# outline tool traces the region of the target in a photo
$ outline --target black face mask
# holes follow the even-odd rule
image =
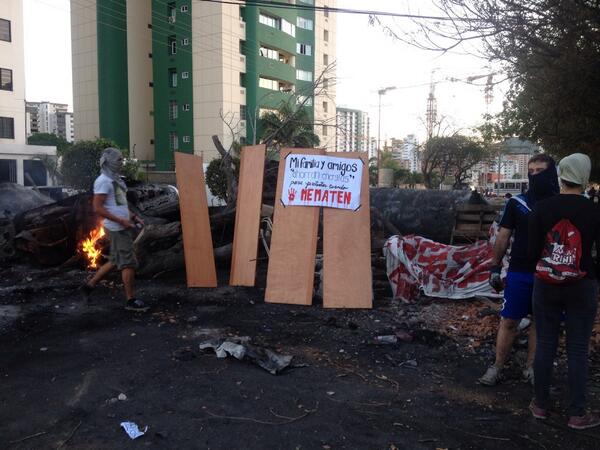
[[[560,190],[557,171],[554,163],[550,163],[548,168],[535,175],[528,175],[529,185],[529,189],[526,195],[533,201],[538,200],[558,194],[559,194]]]

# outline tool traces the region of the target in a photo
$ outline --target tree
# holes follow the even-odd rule
[[[423,181],[428,189],[436,188],[440,181],[444,181],[450,175],[453,179],[453,188],[457,189],[461,188],[469,177],[473,168],[488,157],[488,153],[485,146],[480,142],[468,137],[459,134],[446,137],[434,137],[428,140],[425,144],[422,159],[422,165]]]
[[[233,176],[236,181],[236,187],[239,179],[241,145],[234,141],[230,152],[231,158],[229,159],[223,156],[212,160],[209,164],[206,170],[206,183],[213,195],[224,201],[229,205],[235,205],[235,200],[231,197],[231,193],[228,192],[228,187],[231,183],[228,181],[228,177],[226,167],[230,163],[233,167]]]
[[[488,152],[482,143],[473,139],[458,135],[448,139],[454,140],[454,149],[451,157],[452,163],[451,165],[454,178],[453,189],[460,189],[465,185],[466,181],[470,178],[472,169],[478,164],[483,161],[488,157]]]
[[[57,146],[57,155],[61,156],[66,153],[71,146],[71,144],[61,137],[54,134],[48,133],[35,133],[28,137],[28,145],[51,146]]]
[[[78,141],[63,155],[60,169],[64,183],[69,186],[78,189],[88,190],[92,188],[94,180],[100,174],[100,168],[99,161],[102,153],[105,148],[110,147],[119,148],[116,144],[109,140],[100,138],[92,141]],[[136,180],[139,178],[139,164],[134,160],[126,159],[122,172],[123,176],[127,179]],[[124,157],[127,158],[129,153],[128,150],[121,149]]]
[[[263,132],[263,143],[270,145],[275,145],[280,147],[309,148],[317,147],[319,144],[319,137],[314,133],[312,121],[306,109],[299,107],[294,108],[287,102],[281,104],[277,111],[269,111],[260,118]]]
[[[480,42],[479,52],[488,59],[500,63],[511,85],[502,113],[495,120],[506,135],[517,136],[539,142],[549,152],[559,156],[578,151],[589,154],[596,164],[600,161],[600,32],[600,2],[591,0],[435,0],[443,19],[422,21],[416,24],[418,31],[389,25],[374,17],[371,22],[380,24],[387,33],[394,37],[422,48],[445,52],[461,46],[465,49],[473,49],[472,43]]]

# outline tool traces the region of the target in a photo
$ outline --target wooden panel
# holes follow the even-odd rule
[[[217,281],[207,201],[202,158],[198,156],[177,152],[175,154],[177,187],[179,191],[179,197],[185,261],[187,281],[187,287],[217,287]]]
[[[361,194],[361,208],[357,211],[352,211],[330,208],[324,208],[323,240],[323,305],[327,308],[372,308],[372,281],[369,184],[368,155],[364,152],[345,153],[327,153],[331,156],[355,158],[360,157],[364,163],[363,168]]]
[[[473,211],[477,212],[482,211],[487,211],[492,212],[497,210],[500,208],[493,205],[473,204],[464,204],[456,206],[458,207],[455,209],[459,212]]]
[[[457,221],[464,221],[479,222],[481,219],[482,215],[479,213],[465,213],[459,212],[457,215]]]
[[[256,264],[262,197],[266,145],[257,145],[259,146],[243,147],[241,154],[241,161],[236,210],[236,214],[232,261],[230,275],[230,285],[239,286],[255,286]]]
[[[323,154],[324,150],[314,149],[282,149],[280,153],[280,160],[276,193],[273,230],[271,242],[265,299],[266,302],[305,305],[310,305],[312,301],[319,215],[320,207],[284,207],[280,201],[285,165],[285,157],[291,153],[318,155]]]

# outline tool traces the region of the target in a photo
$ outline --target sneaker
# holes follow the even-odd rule
[[[90,296],[93,291],[96,287],[90,286],[87,282],[82,284],[79,288],[79,292],[80,292],[82,296],[84,301],[89,301]]]
[[[494,386],[498,384],[501,380],[501,372],[494,364],[487,369],[485,373],[478,381],[480,384],[488,386]]]
[[[522,372],[523,377],[525,381],[530,383],[533,387],[534,385],[534,372],[533,367],[526,367]]]
[[[600,425],[600,419],[596,416],[588,413],[582,416],[570,416],[568,423],[568,427],[574,429],[578,430],[582,430],[595,427]]]
[[[145,312],[150,308],[144,302],[138,299],[131,299],[126,302],[126,304],[125,309],[130,311],[141,312]]]
[[[542,420],[546,420],[548,418],[548,414],[546,409],[541,408],[537,406],[534,399],[532,399],[528,407],[530,411],[534,418]]]

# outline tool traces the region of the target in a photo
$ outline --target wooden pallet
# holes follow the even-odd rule
[[[455,225],[451,235],[450,245],[458,242],[475,242],[478,240],[485,240],[489,239],[489,230],[497,216],[499,211],[499,207],[492,205],[480,205],[464,204],[457,207],[455,219]]]

